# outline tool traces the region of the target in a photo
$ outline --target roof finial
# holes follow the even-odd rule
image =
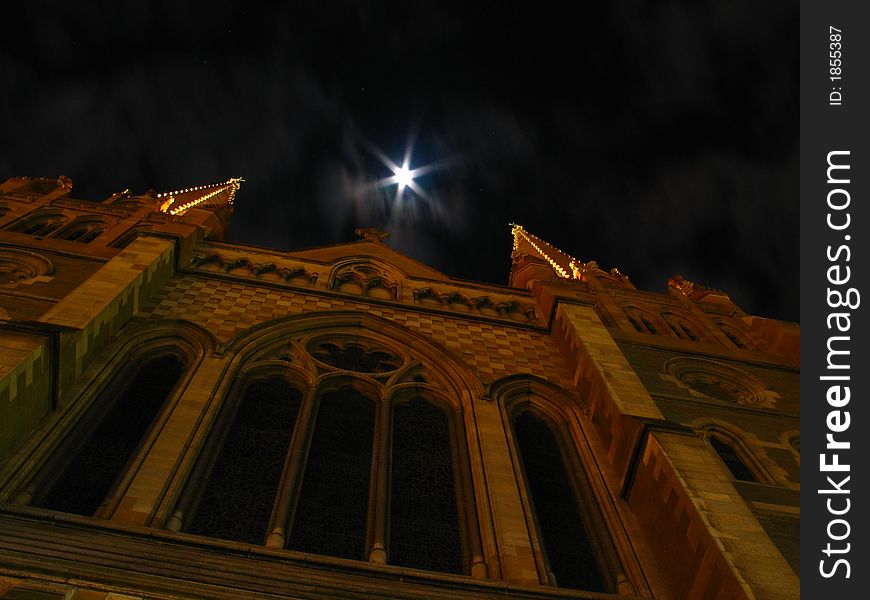
[[[383,240],[390,237],[389,233],[373,228],[357,228],[354,234],[367,241],[371,241],[377,243],[383,243]]]

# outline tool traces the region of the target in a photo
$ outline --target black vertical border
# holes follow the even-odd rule
[[[866,599],[870,574],[870,533],[867,529],[870,479],[866,456],[870,453],[870,411],[865,407],[870,400],[870,354],[867,350],[870,339],[867,314],[870,309],[870,287],[867,283],[870,266],[870,137],[866,114],[870,109],[870,51],[870,10],[866,2],[841,0],[802,0],[800,28],[800,123],[801,283],[801,445],[802,451],[801,524],[801,595],[806,598]],[[819,378],[832,372],[827,369],[828,339],[830,335],[849,335],[849,368],[850,382],[839,382],[850,387],[851,402],[838,410],[848,411],[851,422],[847,431],[833,435],[851,444],[850,450],[840,451],[840,462],[851,465],[848,473],[821,473],[820,454],[838,451],[825,449],[828,412],[837,409],[829,405],[825,394],[832,383]],[[827,184],[828,152],[849,150],[850,181],[846,187],[850,196],[848,230],[834,231],[827,226],[827,193],[844,185]],[[856,288],[862,296],[857,309],[828,307],[827,288]],[[842,81],[830,80],[830,26],[842,29]],[[828,330],[827,317],[832,312],[850,312],[851,327],[849,333]],[[834,264],[851,267],[850,281],[835,287],[828,282],[828,268]],[[839,517],[849,522],[849,536],[841,541],[829,540],[828,524]],[[842,488],[851,490],[849,494],[826,494],[819,491],[833,487],[826,481],[829,474],[838,484],[846,474],[851,478]],[[852,260],[829,261],[827,254],[829,245],[834,253],[840,245],[848,245]],[[842,563],[828,579],[819,572],[822,559],[829,573],[837,558],[845,558],[851,567],[848,579]],[[826,502],[830,497],[834,509],[842,510],[850,499],[850,510],[840,517],[830,514]],[[829,542],[836,549],[850,544],[848,553],[827,555],[823,552]],[[831,91],[842,91],[842,106],[829,106]],[[841,523],[832,526],[833,535],[844,535],[847,527]],[[833,216],[842,222],[842,212]]]

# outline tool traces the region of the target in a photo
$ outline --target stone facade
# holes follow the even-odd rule
[[[12,598],[495,598],[798,598],[799,326],[744,314],[725,293],[674,277],[665,295],[636,290],[627,275],[573,258],[515,225],[512,274],[506,287],[453,279],[392,249],[381,233],[365,229],[354,242],[286,253],[222,242],[240,180],[138,197],[125,190],[101,202],[72,200],[68,178],[13,178],[0,185],[0,596]],[[359,555],[300,549],[293,540],[304,505],[328,396],[337,394],[365,398],[373,410]],[[251,496],[266,507],[261,535],[203,533],[210,479],[221,471],[237,425],[250,410],[246,391],[264,384],[286,386],[298,400],[295,419],[283,435],[288,450],[274,457],[275,485]],[[444,432],[452,549],[428,548],[448,568],[424,567],[399,553],[397,478],[402,469],[399,411],[417,401],[426,406]],[[102,446],[94,437],[113,419],[135,419],[142,391],[128,387],[158,358],[179,369],[115,468],[93,507],[76,512],[62,488],[94,491],[81,453]],[[594,576],[572,584],[576,564],[585,547]],[[550,455],[527,440],[537,425],[553,443]],[[256,456],[271,456],[264,447],[242,438]],[[567,503],[549,504],[558,487]],[[421,523],[419,545],[430,544]]]

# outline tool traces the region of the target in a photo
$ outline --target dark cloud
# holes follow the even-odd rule
[[[583,5],[583,15],[566,14],[564,4],[545,6],[460,3],[315,2],[282,4],[267,11],[250,4],[216,2],[203,12],[187,2],[137,3],[121,11],[112,3],[60,4],[21,3],[9,7],[0,55],[5,84],[0,89],[4,142],[0,147],[0,174],[71,175],[78,197],[101,198],[123,187],[167,189],[245,176],[230,236],[236,241],[289,249],[349,240],[358,225],[391,229],[393,246],[454,276],[504,283],[509,267],[509,221],[517,222],[582,259],[622,268],[641,288],[661,290],[675,271],[729,292],[748,312],[797,319],[797,6],[792,2],[622,2]],[[395,203],[395,189],[373,188],[370,182],[391,174],[369,151],[374,144],[397,162],[415,130],[414,166],[437,161],[441,168],[419,180],[429,199]]]

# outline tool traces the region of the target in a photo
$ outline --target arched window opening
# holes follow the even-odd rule
[[[630,322],[636,331],[640,332],[641,333],[645,333],[646,331],[644,328],[638,321],[635,317],[631,315],[627,315]]]
[[[291,534],[287,547],[294,550],[360,560],[367,558],[366,553],[375,408],[375,404],[353,388],[345,388],[338,391],[326,392],[320,399],[317,416]]]
[[[114,393],[110,392],[98,400],[80,425],[87,437],[73,452],[61,474],[36,503],[39,507],[86,516],[94,515],[121,475],[183,374],[184,366],[179,358],[172,354],[165,354],[145,361],[122,388],[114,387]]]
[[[301,403],[301,394],[282,377],[274,376],[264,380],[252,382],[245,388],[223,443],[217,455],[188,531],[196,534],[257,544],[263,543],[266,534],[294,427]]]
[[[758,481],[752,472],[741,459],[733,447],[725,442],[716,437],[711,436],[707,440],[736,480],[755,482]]]
[[[649,333],[656,335],[658,332],[656,328],[653,324],[650,319],[645,316],[641,316],[641,320],[644,326]]]
[[[530,411],[523,411],[513,417],[512,424],[526,484],[538,525],[550,571],[557,585],[561,587],[597,591],[608,591],[581,512],[581,505],[567,468],[562,446],[550,425]]]
[[[396,565],[452,573],[464,573],[457,506],[457,493],[449,418],[442,410],[418,396],[408,402],[396,405],[393,412],[392,439],[392,482],[390,498],[390,519],[389,562]]]
[[[68,241],[74,241],[80,243],[88,243],[104,232],[106,228],[106,224],[101,221],[83,221],[72,225],[71,227],[60,233],[57,237]]]
[[[680,323],[680,327],[686,337],[692,341],[697,341],[698,337],[690,327],[685,323]]]
[[[745,338],[733,328],[720,321],[715,322],[719,328],[738,349],[745,349],[749,347],[749,344]]]
[[[59,214],[43,214],[32,218],[20,225],[14,228],[13,231],[36,236],[47,236],[54,232],[67,222],[67,218]]]
[[[665,321],[672,332],[676,337],[693,341],[697,341],[698,337],[689,324],[682,318],[672,313],[665,313],[663,316]]]

